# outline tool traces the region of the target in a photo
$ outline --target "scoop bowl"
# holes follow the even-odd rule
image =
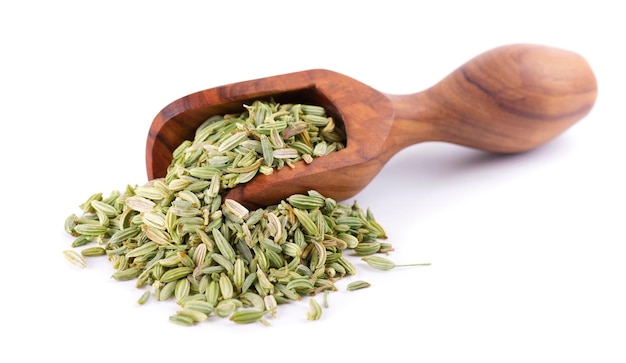
[[[225,197],[236,200],[250,208],[272,205],[291,195],[314,189],[327,197],[343,200],[353,197],[372,181],[391,157],[408,146],[427,141],[442,141],[496,153],[518,153],[533,149],[553,139],[589,113],[597,97],[597,82],[587,60],[574,52],[535,44],[513,44],[492,49],[468,61],[432,87],[417,93],[406,95],[395,95],[384,93],[347,76],[328,70],[316,69],[230,84],[193,93],[174,101],[158,113],[150,127],[146,147],[146,160],[148,179],[164,177],[172,160],[172,151],[184,141],[192,139],[197,128],[211,115],[243,112],[243,104],[251,104],[254,100],[272,99],[280,103],[307,103],[322,106],[346,134],[346,148],[318,158],[311,163],[297,162],[294,168],[283,168],[270,175],[259,174],[249,182],[229,190]]]

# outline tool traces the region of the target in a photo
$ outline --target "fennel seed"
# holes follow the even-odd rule
[[[236,201],[222,198],[227,190],[250,180],[259,173],[268,174],[285,167],[295,167],[296,162],[312,163],[314,159],[344,148],[345,134],[321,106],[255,101],[239,114],[213,115],[198,127],[192,140],[186,140],[176,148],[166,176],[138,186],[127,185],[124,191],[113,191],[107,198],[101,193],[92,194],[79,206],[83,213],[70,215],[64,222],[64,230],[75,238],[72,247],[87,246],[82,253],[87,256],[106,256],[116,270],[111,277],[121,281],[136,279],[137,288],[148,287],[137,303],[144,304],[153,293],[157,301],[174,299],[182,308],[169,317],[173,323],[188,326],[207,321],[210,314],[240,324],[258,322],[269,325],[265,317],[277,318],[278,305],[322,292],[326,308],[328,291],[337,291],[334,283],[344,277],[356,274],[356,267],[343,255],[346,250],[368,256],[392,249],[391,245],[381,243],[387,236],[370,211],[361,209],[358,204],[342,204],[313,190],[291,196],[275,205],[250,211]],[[321,316],[321,305],[311,297],[307,320],[318,320]],[[64,251],[65,257],[78,267],[86,267],[84,257],[72,250]]]

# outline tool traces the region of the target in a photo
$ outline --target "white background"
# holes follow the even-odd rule
[[[2,244],[0,297],[0,360],[4,362],[49,361],[81,362],[245,361],[299,361],[544,362],[625,362],[626,354],[626,261],[624,145],[624,20],[614,1],[428,1],[322,1],[305,4],[293,1],[89,1],[13,1],[0,4],[0,94],[3,129],[1,136]],[[554,141],[531,152],[510,157],[496,157],[455,145],[431,142],[412,146],[397,154],[369,186],[355,198],[362,207],[370,207],[397,249],[389,256],[397,262],[432,262],[432,267],[375,271],[356,260],[357,278],[369,281],[373,287],[351,293],[344,291],[348,280],[339,282],[320,321],[306,321],[307,302],[281,307],[271,326],[241,326],[214,319],[189,329],[167,321],[176,308],[173,303],[135,304],[141,291],[109,278],[112,270],[106,259],[91,260],[88,268],[81,271],[66,263],[61,253],[73,241],[63,230],[64,221],[91,193],[110,191],[146,181],[144,151],[147,132],[154,116],[169,102],[193,92],[230,83],[314,68],[327,68],[352,77],[386,93],[414,93],[431,86],[470,58],[496,46],[517,42],[538,43],[576,51],[588,60],[597,76],[599,92],[593,112]]]

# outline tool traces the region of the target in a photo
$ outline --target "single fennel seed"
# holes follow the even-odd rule
[[[377,269],[386,271],[391,270],[398,267],[419,266],[430,266],[430,263],[425,263],[403,264],[397,264],[390,260],[381,256],[371,255],[372,256],[367,256],[360,258],[370,266]]]

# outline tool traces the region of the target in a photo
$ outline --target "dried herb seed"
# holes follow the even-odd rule
[[[368,282],[360,280],[358,280],[356,281],[350,282],[347,286],[347,290],[349,291],[353,291],[361,289],[368,288],[371,286]]]
[[[367,256],[362,258],[363,262],[364,261],[370,266],[380,270],[391,270],[397,267],[414,266],[428,266],[431,264],[429,263],[403,264],[396,264],[390,260],[386,258],[379,256]]]
[[[308,313],[307,314],[307,320],[318,320],[321,318],[322,314],[322,308],[315,298],[310,298],[309,301],[309,305],[310,309]]]
[[[86,261],[83,256],[82,256],[75,251],[73,250],[64,250],[63,254],[67,261],[68,261],[73,265],[80,268],[85,268],[87,265]]]
[[[340,203],[313,190],[293,195],[275,205],[249,210],[236,201],[223,198],[227,190],[250,180],[260,173],[268,175],[284,167],[295,168],[300,160],[311,164],[315,159],[344,148],[345,135],[340,124],[327,115],[323,107],[303,104],[281,104],[259,100],[245,106],[241,114],[214,115],[206,119],[196,130],[193,139],[182,142],[172,153],[172,161],[165,176],[137,186],[130,185],[105,197],[101,192],[93,194],[79,206],[83,213],[69,215],[64,222],[64,230],[75,238],[71,247],[84,247],[81,254],[73,250],[64,251],[65,257],[76,266],[85,267],[84,256],[106,255],[115,271],[111,276],[119,281],[136,280],[136,288],[148,288],[137,302],[142,305],[153,293],[157,301],[174,300],[182,307],[169,318],[173,323],[188,326],[205,321],[210,314],[241,324],[259,322],[269,326],[265,316],[277,317],[278,305],[323,292],[326,307],[328,292],[336,290],[334,282],[343,277],[356,274],[356,268],[343,253],[347,248],[364,257],[394,249],[379,241],[388,237],[369,211],[361,209],[355,201],[352,205]],[[321,317],[321,306],[312,298],[308,318],[315,321]]]

